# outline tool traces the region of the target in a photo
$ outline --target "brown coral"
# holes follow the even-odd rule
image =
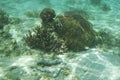
[[[60,50],[62,43],[59,39],[57,39],[54,33],[48,29],[47,29],[43,27],[42,28],[40,27],[36,27],[33,31],[29,31],[28,35],[26,35],[25,40],[25,41],[30,48],[35,49],[41,50],[45,52],[58,52]],[[33,33],[35,34],[32,34]]]

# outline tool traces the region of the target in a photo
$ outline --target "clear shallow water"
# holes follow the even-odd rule
[[[120,80],[120,75],[119,77],[120,71],[120,56],[119,58],[120,52],[120,46],[114,46],[110,45],[111,49],[105,46],[100,47],[98,46],[94,48],[90,49],[86,51],[76,53],[68,52],[68,54],[58,55],[57,58],[59,58],[62,62],[61,64],[49,67],[43,67],[36,65],[37,61],[40,61],[42,57],[39,55],[37,55],[41,53],[38,51],[29,51],[24,49],[22,39],[24,35],[25,35],[27,31],[33,28],[37,25],[39,25],[41,21],[39,17],[34,17],[36,16],[30,17],[26,16],[26,12],[33,12],[33,14],[39,14],[42,9],[46,7],[50,7],[54,9],[55,10],[57,14],[59,14],[65,11],[74,10],[82,10],[86,11],[89,15],[88,20],[93,24],[93,28],[97,31],[99,31],[103,29],[113,35],[119,40],[120,36],[120,1],[110,0],[102,0],[101,4],[105,3],[110,6],[110,10],[106,11],[103,10],[102,5],[95,5],[91,4],[90,0],[76,0],[72,1],[68,0],[59,0],[61,1],[53,0],[48,0],[50,1],[42,0],[35,0],[37,1],[32,0],[28,1],[23,0],[17,1],[19,0],[11,0],[13,1],[7,0],[1,0],[0,3],[0,8],[1,8],[7,12],[10,16],[11,17],[15,17],[19,18],[23,21],[22,22],[18,24],[9,24],[10,27],[9,34],[11,34],[11,37],[16,40],[17,44],[21,50],[19,51],[13,51],[11,56],[7,57],[3,55],[7,53],[3,52],[0,52],[0,55],[4,56],[0,58],[0,79],[3,80],[9,80],[7,79],[14,80],[46,80],[44,79],[51,80]],[[51,62],[51,55],[44,55],[45,59],[49,57],[50,57]],[[0,49],[1,49],[6,46],[4,45],[0,45]],[[13,55],[18,53],[21,55],[17,56]],[[117,41],[113,39],[112,41]],[[73,56],[71,59],[71,55]]]

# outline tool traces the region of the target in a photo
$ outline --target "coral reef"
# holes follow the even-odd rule
[[[9,22],[9,17],[7,13],[1,9],[0,10],[0,29],[3,29],[4,25],[8,24]]]
[[[61,51],[62,48],[62,51],[66,51],[68,49],[70,51],[78,51],[85,50],[85,47],[89,47],[94,45],[96,44],[95,42],[96,32],[92,29],[92,25],[77,12],[69,11],[71,12],[64,12],[64,13],[59,15],[54,18],[55,16],[55,11],[53,9],[45,8],[40,14],[40,16],[42,20],[42,27],[36,27],[33,31],[29,31],[28,35],[25,37],[25,41],[27,44],[29,46],[34,49],[40,49],[40,50],[48,52]]]
[[[2,33],[0,33],[1,34],[0,37],[0,56],[6,56],[15,55],[13,56],[18,55],[20,54],[20,49],[19,51],[18,46],[15,39],[11,38],[10,35],[4,32]]]
[[[26,42],[29,47],[30,45],[30,48],[35,49],[39,49],[45,52],[57,52],[58,49],[59,51],[59,47],[60,49],[63,44],[62,40],[58,39],[57,38],[53,32],[52,31],[42,27],[42,28],[38,26],[39,27],[36,27],[33,31],[29,31],[28,36],[27,34],[25,38],[25,42]]]

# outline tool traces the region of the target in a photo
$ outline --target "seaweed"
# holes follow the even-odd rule
[[[103,5],[102,3],[101,9],[104,11],[110,11],[111,9],[111,7],[105,3]]]
[[[100,5],[101,4],[101,0],[90,0],[91,4],[94,5]]]
[[[3,29],[4,25],[8,24],[9,22],[9,16],[4,10],[0,9],[0,29]]]
[[[23,21],[19,18],[15,17],[10,17],[9,19],[9,23],[12,24],[18,24]]]
[[[37,27],[34,29],[32,30],[34,31],[29,31],[28,35],[26,35],[25,40],[25,41],[29,47],[33,49],[37,49],[41,50],[45,52],[57,52],[57,49],[58,51],[60,47],[61,49],[62,42],[58,39],[56,37],[52,31],[45,28]]]
[[[97,43],[103,45],[107,47],[109,47],[109,48],[114,46],[115,47],[120,47],[119,41],[120,43],[120,38],[115,36],[116,35],[111,34],[109,30],[109,32],[104,29],[102,31],[101,29],[98,33],[98,34],[101,38],[97,41]]]
[[[39,16],[39,12],[34,10],[32,11],[28,11],[23,14],[26,15],[28,17],[38,18]]]

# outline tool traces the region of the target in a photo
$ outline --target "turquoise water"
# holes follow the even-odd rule
[[[9,16],[10,19],[11,17],[11,23],[4,25],[3,29],[0,28],[0,80],[120,80],[120,26],[120,1],[118,0],[0,0],[0,9],[4,10]],[[54,9],[57,15],[58,15],[65,12],[66,11],[74,11],[78,10],[81,11],[81,15],[87,19],[93,25],[93,29],[97,32],[102,31],[100,30],[104,31],[110,35],[105,37],[109,41],[104,42],[109,44],[102,45],[101,44],[97,45],[96,46],[85,51],[77,52],[69,52],[62,54],[56,55],[53,58],[53,54],[46,54],[43,52],[39,50],[30,49],[29,47],[25,45],[23,38],[28,32],[28,30],[32,30],[33,29],[37,26],[41,26],[41,20],[39,16],[40,12],[45,8],[50,8]],[[50,63],[56,63],[56,65],[49,66],[43,65],[36,65],[39,63],[45,62],[43,61]]]

